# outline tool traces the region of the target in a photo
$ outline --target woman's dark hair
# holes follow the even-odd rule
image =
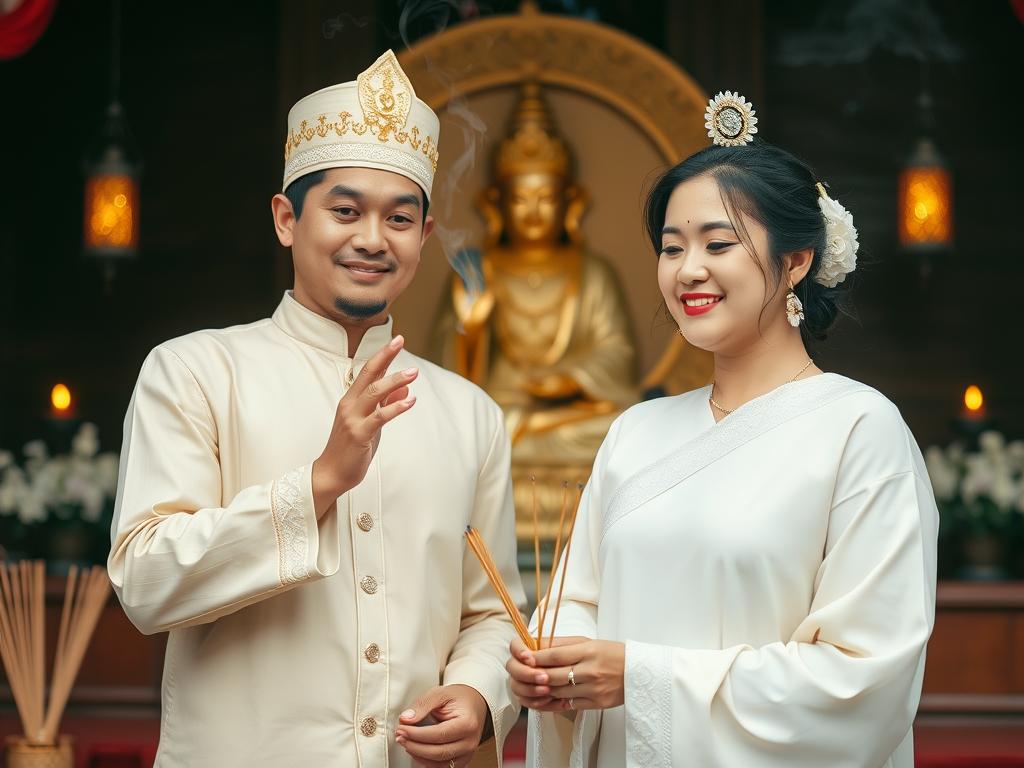
[[[739,214],[744,213],[764,226],[767,231],[770,252],[767,259],[771,275],[765,274],[766,293],[772,296],[784,277],[784,256],[795,251],[813,249],[813,260],[806,277],[796,287],[795,292],[803,304],[805,319],[800,326],[804,342],[824,340],[837,318],[848,281],[829,289],[813,279],[820,266],[826,243],[825,222],[818,201],[817,179],[809,167],[791,154],[756,138],[752,144],[738,147],[711,146],[692,155],[662,175],[648,194],[645,206],[646,230],[656,254],[661,252],[667,205],[672,192],[685,181],[706,175],[716,180],[730,219],[738,235],[751,254],[757,253]]]

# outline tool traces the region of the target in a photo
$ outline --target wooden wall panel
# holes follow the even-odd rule
[[[935,627],[929,644],[920,713],[1009,714],[1024,716],[1024,582],[978,583],[944,582],[938,588]]]
[[[954,612],[940,612],[928,649],[924,689],[925,693],[972,693],[1005,694],[1013,691],[1013,680],[1005,674],[1010,665],[1013,622],[1010,616],[998,611],[958,611]]]

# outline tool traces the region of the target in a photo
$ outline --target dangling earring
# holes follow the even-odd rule
[[[786,310],[788,322],[794,327],[798,327],[805,318],[802,303],[795,293],[795,289],[791,279],[789,279],[789,284],[790,290],[786,297]]]

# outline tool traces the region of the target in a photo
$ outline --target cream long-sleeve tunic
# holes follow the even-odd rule
[[[317,521],[311,490],[311,465],[326,443],[339,400],[366,360],[391,340],[390,323],[370,329],[350,358],[345,330],[286,295],[272,318],[244,326],[196,333],[161,344],[146,358],[126,416],[120,482],[107,569],[127,616],[144,633],[169,631],[162,690],[162,722],[157,767],[231,766],[287,768],[412,765],[407,753],[393,741],[398,714],[429,688],[441,684],[466,684],[482,694],[492,714],[498,752],[517,714],[504,668],[513,627],[463,537],[467,523],[479,529],[520,601],[509,471],[509,447],[500,410],[476,386],[403,350],[391,370],[417,365],[421,373],[411,388],[418,404],[383,428],[379,448],[364,480]]]
[[[574,724],[560,715],[530,713],[529,764],[546,768],[577,766],[664,768],[913,768],[911,727],[920,696],[925,650],[934,616],[937,511],[919,449],[895,407],[875,390],[839,375],[827,374],[789,384],[748,403],[716,425],[708,404],[709,388],[641,404],[621,415],[602,446],[580,508],[556,634],[594,637],[625,642],[625,705],[618,708],[578,713]]]

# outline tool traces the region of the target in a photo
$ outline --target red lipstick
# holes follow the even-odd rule
[[[686,315],[692,317],[705,314],[713,309],[725,298],[719,295],[703,293],[684,293],[679,297]],[[691,306],[686,303],[688,301],[700,300],[705,299],[711,300],[707,303],[696,306]]]

